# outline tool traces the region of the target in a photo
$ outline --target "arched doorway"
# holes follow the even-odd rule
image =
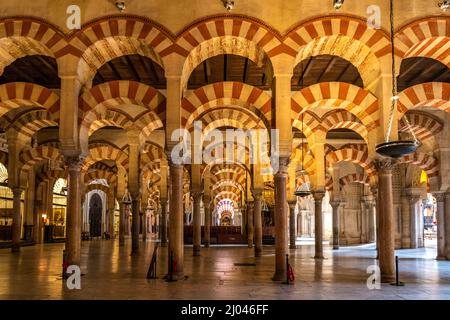
[[[90,229],[90,233],[91,237],[100,237],[101,235],[102,212],[102,201],[101,197],[97,194],[96,193],[91,196],[89,204],[89,215]]]

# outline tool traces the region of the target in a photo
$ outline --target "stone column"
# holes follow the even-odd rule
[[[395,265],[394,261],[395,249],[394,220],[393,198],[392,181],[392,170],[395,164],[392,159],[379,159],[375,161],[378,174],[378,194],[379,216],[379,246],[378,250],[379,258],[379,263],[381,274],[381,278],[382,282],[389,282],[395,279]]]
[[[21,197],[23,190],[22,188],[12,188],[13,196],[13,213],[12,236],[12,252],[20,252],[20,245],[22,229],[22,225],[21,202]]]
[[[262,190],[253,190],[254,205],[253,209],[254,235],[254,242],[255,246],[254,250],[255,254],[255,257],[260,257],[262,254],[262,239],[263,235],[262,224],[262,214],[261,210],[262,202],[261,204],[262,196]]]
[[[160,235],[161,246],[166,248],[168,239],[167,238],[167,199],[163,198],[160,200],[161,204],[161,220],[159,229]]]
[[[289,160],[288,158],[280,158],[280,163],[278,171],[274,176],[275,194],[275,247],[275,272],[272,280],[277,281],[284,280],[286,276],[286,254],[288,253],[287,224],[288,210],[286,184],[288,175],[287,171]]]
[[[444,260],[447,254],[446,250],[445,235],[445,193],[433,193],[433,195],[436,199],[437,207],[436,217],[437,223],[437,255],[436,260]]]
[[[183,230],[184,226],[183,221],[183,166],[171,163],[170,166],[170,178],[171,182],[170,186],[171,190],[170,195],[170,206],[169,233],[169,258],[172,251],[174,262],[176,265],[176,269],[173,274],[173,279],[180,279],[184,277],[184,247]]]
[[[200,256],[201,244],[201,206],[202,192],[193,192],[193,202],[194,200],[193,209],[193,255],[196,256]]]
[[[289,216],[289,249],[296,249],[296,240],[297,236],[296,227],[296,219],[295,208],[297,203],[296,199],[295,201],[288,201],[289,209],[290,209]]]
[[[254,229],[254,223],[253,219],[254,213],[253,206],[253,202],[248,201],[247,204],[247,237],[248,247],[251,248],[253,247]]]
[[[139,255],[139,242],[140,220],[140,195],[138,194],[132,194],[132,223],[131,227],[132,231],[132,249],[131,254],[134,255]]]
[[[315,254],[314,259],[324,259],[323,252],[323,219],[322,206],[322,202],[325,192],[323,191],[315,191],[313,195],[314,199],[315,209],[315,217],[314,215],[315,221]]]
[[[204,233],[204,247],[208,248],[210,245],[210,240],[211,220],[211,213],[210,204],[211,198],[208,196],[204,195],[203,197],[204,209],[205,218]]]
[[[68,262],[69,265],[76,265],[80,266],[81,246],[81,231],[82,223],[81,200],[81,166],[84,159],[80,157],[75,156],[73,157],[66,157],[66,162],[68,166],[68,179],[67,184],[68,188],[67,195],[67,223],[66,227],[67,231],[66,236],[66,250]]]
[[[416,196],[411,196],[409,199],[410,227],[410,248],[418,248],[418,234],[417,229],[418,231],[417,216],[417,203],[420,199],[420,197]]]
[[[119,246],[124,246],[125,242],[126,222],[126,216],[127,204],[120,200],[119,205]]]
[[[333,201],[329,203],[332,207],[332,221],[333,241],[333,250],[335,250],[339,249],[339,212],[340,202],[338,201]]]
[[[450,260],[450,192],[448,191],[445,195],[445,223],[446,229],[445,227],[446,243],[446,251],[447,249],[446,256],[447,260]]]
[[[368,217],[368,242],[371,243],[375,242],[376,237],[375,236],[375,214],[374,209],[375,211],[375,205],[374,201],[367,201],[366,204],[367,211]]]

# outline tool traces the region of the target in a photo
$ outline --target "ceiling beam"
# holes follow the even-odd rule
[[[306,63],[306,65],[304,69],[303,67],[304,61],[301,62],[301,66],[302,66],[301,70],[302,70],[300,74],[298,82],[298,86],[300,87],[300,90],[304,88],[303,87],[304,81],[301,81],[306,77],[306,76],[309,72],[311,63],[312,63],[313,57],[310,57]],[[301,83],[303,82],[303,84]]]
[[[227,81],[228,69],[228,55],[225,54],[224,57],[224,62],[223,77],[224,81]]]
[[[244,60],[243,77],[243,82],[246,83],[248,78],[248,67],[249,59],[247,58],[243,58],[246,60]]]
[[[116,77],[117,80],[121,80],[122,78],[120,74],[112,62],[113,61],[109,61],[108,60],[107,65],[112,72],[113,72],[115,77]]]
[[[121,58],[125,58],[127,64],[132,73],[134,78],[137,79],[138,82],[141,82],[141,78],[138,73],[134,66],[134,65],[129,56],[125,56]]]

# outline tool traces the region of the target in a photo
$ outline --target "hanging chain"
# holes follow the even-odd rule
[[[395,108],[397,107],[398,97],[398,90],[395,63],[395,52],[394,21],[394,15],[393,0],[390,0],[390,35],[391,45],[392,67],[392,90],[391,107],[389,121],[387,130],[386,135],[386,142],[389,142],[391,133],[394,116]],[[414,141],[418,144],[418,140],[414,132],[406,115],[404,117],[407,128],[413,137]]]

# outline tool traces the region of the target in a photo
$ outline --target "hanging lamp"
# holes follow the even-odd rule
[[[394,38],[394,23],[393,4],[393,0],[390,0],[390,36],[391,44],[392,66],[392,83],[393,85],[392,90],[391,107],[389,121],[384,143],[378,144],[376,147],[376,152],[383,156],[394,158],[399,158],[416,151],[419,145],[419,143],[414,133],[406,116],[405,117],[405,121],[408,129],[415,140],[400,140],[390,141],[390,136],[392,129],[392,125],[394,116],[394,112],[397,107],[398,100],[399,98],[397,94],[397,80],[395,74],[395,59],[394,55],[395,51]]]
[[[299,172],[301,177],[302,176],[306,176],[307,174],[306,170],[304,168],[304,139],[303,141],[304,135],[304,112],[302,112],[302,127],[301,132],[302,130],[301,151],[301,169]],[[311,195],[311,191],[308,184],[306,184],[306,188],[303,188],[303,183],[300,187],[295,190],[294,195],[302,198]],[[303,74],[302,77],[302,83],[301,88],[303,88]]]

